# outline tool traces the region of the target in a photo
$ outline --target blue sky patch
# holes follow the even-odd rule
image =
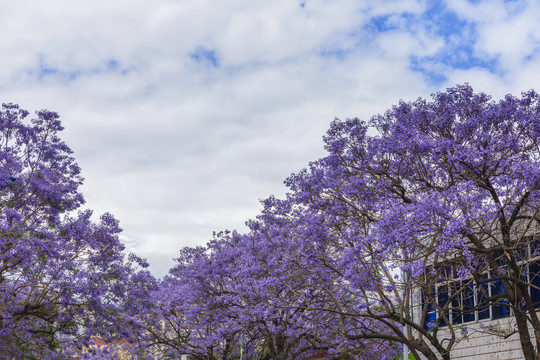
[[[449,10],[440,2],[430,2],[429,8],[424,15],[424,19],[428,22],[428,30],[438,36],[442,37],[445,43],[444,47],[434,56],[430,60],[438,62],[456,69],[469,69],[475,67],[485,68],[492,72],[496,72],[498,62],[496,58],[480,58],[475,52],[475,44],[477,40],[477,30],[475,24],[470,23],[463,19],[459,18],[455,12]]]
[[[444,41],[444,45],[434,55],[422,57],[414,56],[410,57],[410,68],[414,71],[420,72],[427,78],[430,83],[437,85],[441,84],[445,81],[446,77],[442,69],[461,69],[482,68],[494,73],[500,72],[498,58],[494,57],[488,58],[476,53],[475,46],[477,39],[477,30],[475,24],[469,22],[461,18],[454,12],[449,10],[442,1],[433,1],[428,3],[428,7],[425,12],[421,15],[421,21],[424,25],[426,31],[440,38]]]
[[[124,75],[129,74],[129,69],[124,68],[120,62],[114,58],[103,62],[98,66],[88,69],[78,69],[74,66],[71,66],[67,69],[63,69],[52,65],[48,65],[44,58],[40,56],[37,69],[30,69],[26,72],[32,76],[37,77],[40,81],[48,79],[54,79],[61,82],[69,82],[75,80],[81,76],[86,75],[84,76],[97,75],[107,73],[118,73]]]
[[[366,28],[369,30],[373,30],[378,32],[382,32],[391,30],[395,30],[395,26],[389,23],[389,20],[390,16],[388,15],[381,15],[383,16],[378,16],[374,17],[366,24]]]
[[[108,70],[116,70],[118,69],[120,64],[119,63],[117,60],[113,59],[110,59],[106,64]]]
[[[431,2],[428,2],[428,6],[427,10],[423,15],[423,20],[427,25],[427,30],[441,36],[447,38],[451,36],[458,35],[462,36],[470,30],[472,25],[465,20],[459,18],[455,12],[451,11],[440,1],[435,1]]]
[[[410,60],[410,69],[416,72],[421,73],[430,85],[440,86],[446,82],[447,78],[441,71],[435,71],[433,68],[433,63],[429,63],[427,59],[420,59],[414,56]]]
[[[415,18],[414,14],[408,12],[404,12],[398,16],[386,14],[372,17],[370,21],[365,25],[366,30],[374,32],[384,32],[389,31],[400,30],[403,28],[410,29],[411,25],[415,22]]]
[[[41,67],[39,71],[39,77],[42,78],[48,75],[53,75],[58,73],[58,69],[45,67]]]
[[[196,51],[191,54],[190,53],[190,58],[198,64],[203,65],[208,65],[215,68],[219,67],[219,63],[215,50],[208,50],[204,48],[198,48]]]
[[[119,62],[119,61],[115,59],[111,59],[105,63],[106,69],[107,72],[116,73],[123,75],[126,75],[132,71],[134,67],[132,66],[126,66],[126,65]],[[95,71],[98,72],[103,72],[103,70],[99,71]]]
[[[72,81],[76,79],[80,74],[80,70],[65,71],[53,66],[46,64],[43,57],[40,57],[37,71],[30,71],[29,73],[37,77],[40,81],[45,79],[55,77],[53,78],[58,78],[64,81]]]
[[[110,59],[105,63],[106,71],[111,72],[115,72],[124,75],[128,74],[130,72],[129,68],[125,68],[120,62],[115,59]],[[103,72],[102,71],[102,70],[96,70],[95,73]]]
[[[55,78],[62,81],[72,81],[76,79],[81,75],[81,71],[77,70],[71,71],[62,71],[55,68],[43,67],[37,72],[37,76],[39,80],[43,80],[49,78]],[[33,73],[35,72],[30,72]]]
[[[334,58],[339,60],[343,60],[350,54],[350,50],[348,49],[326,49],[320,52],[320,56],[324,58]]]
[[[500,63],[498,57],[490,57],[485,54],[477,53],[476,44],[478,40],[478,30],[476,24],[458,16],[458,14],[448,8],[444,0],[434,0],[426,2],[426,7],[422,13],[416,13],[405,11],[401,13],[390,13],[374,16],[354,32],[347,35],[356,40],[356,47],[369,47],[377,43],[377,38],[380,34],[388,32],[407,33],[414,37],[419,37],[423,32],[430,37],[442,40],[443,44],[436,52],[426,56],[413,54],[409,59],[409,68],[423,74],[429,82],[436,84],[444,82],[446,78],[445,72],[449,69],[462,69],[481,68],[495,74],[501,74]],[[319,54],[323,57],[332,57],[341,60],[350,55],[351,49],[338,49],[327,49]]]
[[[43,56],[40,56],[37,74],[38,78],[41,80],[46,77],[56,75],[59,73],[59,69],[55,67],[46,64],[44,60]]]

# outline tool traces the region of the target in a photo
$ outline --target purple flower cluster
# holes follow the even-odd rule
[[[540,320],[537,313],[540,283],[537,256],[540,240],[540,96],[533,91],[495,101],[466,84],[411,102],[402,102],[367,122],[358,119],[334,120],[324,138],[327,155],[284,181],[290,190],[283,200],[272,196],[262,201],[262,213],[248,223],[249,233],[219,232],[204,246],[181,249],[175,268],[159,282],[140,268],[148,265],[134,254],[126,257],[118,237],[118,222],[107,213],[97,223],[91,220],[91,212],[79,210],[84,201],[77,189],[83,179],[68,147],[56,136],[62,128],[55,113],[43,111],[28,125],[26,112],[13,105],[4,105],[0,114],[0,202],[0,352],[10,358],[60,358],[87,350],[90,338],[101,338],[110,343],[123,338],[129,341],[129,351],[138,358],[178,358],[187,353],[195,359],[312,359],[316,357],[343,359],[396,359],[405,345],[415,358],[449,359],[457,340],[473,334],[475,327],[463,324],[489,320],[511,308],[525,358],[534,358],[540,343],[533,343],[531,329],[540,334]],[[115,352],[108,347],[95,352],[96,358],[114,358]]]
[[[137,313],[129,302],[131,295],[143,296],[154,279],[147,273],[139,271],[137,262],[125,260],[124,247],[117,237],[120,231],[117,220],[110,214],[104,214],[97,223],[91,220],[92,211],[80,209],[85,200],[78,189],[83,180],[69,148],[57,135],[62,129],[57,113],[41,110],[31,122],[27,120],[29,113],[12,104],[3,104],[0,113],[0,357],[17,359],[36,358],[44,359],[65,358],[69,354],[73,355],[87,345],[91,337],[134,339],[138,328],[129,322],[129,314]],[[144,277],[144,287],[140,281]]]
[[[270,197],[262,201],[263,209],[257,218],[248,222],[251,231],[245,235],[221,233],[205,247],[182,249],[178,264],[162,282],[154,301],[159,305],[149,332],[153,332],[155,341],[175,356],[186,352],[197,358],[301,359],[318,350],[323,350],[330,356],[356,358],[393,358],[405,344],[416,358],[448,359],[457,340],[467,334],[461,323],[484,315],[490,303],[513,307],[526,359],[535,353],[527,323],[540,332],[540,323],[528,287],[536,280],[522,276],[524,264],[515,254],[535,242],[540,222],[540,96],[533,91],[523,93],[520,98],[509,95],[498,102],[464,84],[432,95],[432,99],[402,102],[367,122],[358,119],[334,120],[324,139],[327,156],[310,163],[308,168],[290,176],[285,182],[290,190],[285,199]],[[473,285],[483,290],[496,285],[498,290],[484,291],[484,303],[464,298]],[[467,316],[461,315],[466,304]]]

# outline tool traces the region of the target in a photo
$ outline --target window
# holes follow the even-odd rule
[[[465,280],[453,279],[446,282],[441,282],[434,285],[436,297],[422,295],[422,305],[427,307],[427,313],[423,328],[428,329],[433,326],[437,321],[439,326],[447,326],[448,322],[453,325],[455,325],[489,319],[498,319],[506,317],[510,315],[510,307],[506,305],[507,300],[503,298],[492,299],[498,295],[506,293],[500,280],[496,280],[479,284],[471,280]],[[537,279],[539,287],[535,290],[538,295],[536,300],[540,306],[540,277],[539,275]],[[436,298],[437,307],[428,301]],[[538,276],[540,273],[540,264],[537,264]],[[484,280],[489,279],[490,275],[486,274]]]
[[[502,283],[492,270],[488,270],[477,282],[472,279],[460,279],[457,273],[459,266],[446,266],[437,268],[437,278],[431,286],[422,290],[422,309],[426,310],[425,320],[423,325],[426,330],[436,325],[441,326],[456,325],[484,320],[492,320],[504,318],[511,315],[510,307],[504,296],[506,292]],[[535,309],[540,309],[540,239],[531,239],[529,243],[517,249],[515,255],[521,264],[523,280],[529,283],[529,290]],[[505,270],[505,258],[502,253],[493,253],[497,259],[501,270]]]

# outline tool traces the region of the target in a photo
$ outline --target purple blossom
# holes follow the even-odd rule
[[[124,248],[118,237],[120,230],[117,220],[110,214],[103,215],[97,224],[91,220],[92,211],[80,209],[85,200],[78,189],[83,180],[70,148],[57,136],[63,128],[56,113],[44,110],[38,112],[29,123],[26,119],[29,113],[12,104],[4,104],[0,111],[0,159],[2,163],[0,186],[1,205],[0,272],[0,306],[2,310],[0,333],[0,353],[10,358],[45,358],[49,359],[73,357],[93,336],[135,338],[140,328],[128,318],[135,313],[153,280],[149,276],[141,283],[137,265],[145,262],[125,259]],[[141,297],[130,297],[132,293]]]

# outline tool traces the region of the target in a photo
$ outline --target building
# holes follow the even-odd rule
[[[507,254],[492,252],[500,267],[497,274],[484,263],[480,266],[475,278],[471,276],[459,276],[459,266],[446,262],[435,269],[429,269],[425,271],[436,273],[435,280],[427,283],[416,295],[416,305],[413,309],[413,316],[416,323],[422,323],[425,330],[429,331],[437,326],[437,338],[441,340],[454,341],[451,352],[451,359],[469,359],[490,360],[525,359],[523,354],[513,309],[505,296],[506,292],[500,278],[510,268],[505,264]],[[520,242],[513,253],[519,266],[522,281],[527,284],[534,309],[540,309],[540,239],[536,237],[529,237]]]

